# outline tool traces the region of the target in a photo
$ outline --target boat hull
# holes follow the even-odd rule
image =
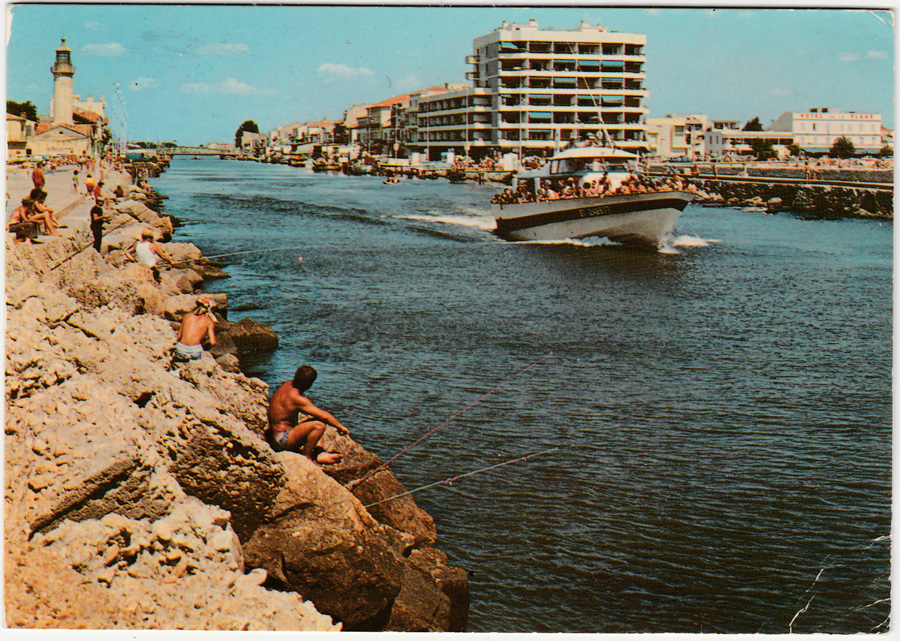
[[[662,246],[664,237],[673,231],[676,220],[694,196],[685,192],[673,191],[595,198],[580,198],[494,206],[497,228],[495,233],[502,238],[513,241],[558,240],[596,236],[627,244],[658,248]]]

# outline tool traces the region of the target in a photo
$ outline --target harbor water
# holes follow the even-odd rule
[[[307,169],[218,159],[177,157],[153,186],[169,196],[166,209],[184,221],[174,240],[195,243],[208,256],[226,254],[230,279],[206,283],[209,291],[229,293],[229,320],[247,316],[271,325],[279,335],[280,349],[245,361],[246,370],[272,385],[290,378],[298,365],[309,362],[320,371],[310,397],[340,418],[363,447],[387,459],[495,387],[544,358],[397,459],[391,466],[408,490],[547,449],[555,451],[418,492],[414,499],[436,519],[440,548],[470,575],[469,632],[585,632],[858,633],[887,631],[890,612],[892,282],[892,222],[870,220],[822,220],[689,205],[677,223],[675,248],[660,253],[604,243],[508,243],[494,237],[488,202],[499,186],[407,179],[389,186],[379,178],[316,174]]]

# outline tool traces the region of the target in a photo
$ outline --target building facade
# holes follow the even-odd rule
[[[437,94],[421,97],[418,102],[417,126],[415,148],[431,160],[439,159],[442,153],[452,151],[479,159],[487,154],[494,146],[492,107],[492,96],[488,89],[464,86],[452,88]]]
[[[646,118],[647,132],[648,153],[663,159],[682,157],[692,160],[702,157],[707,154],[706,137],[706,131],[709,127],[709,122],[706,115],[673,115],[669,114],[664,117],[650,117]]]
[[[567,31],[540,29],[535,19],[524,25],[504,23],[493,31],[474,40],[474,54],[466,59],[474,68],[468,75],[474,86],[490,97],[491,107],[490,143],[501,152],[516,151],[520,156],[552,153],[558,141],[566,142],[592,134],[602,139],[604,129],[618,146],[633,152],[647,150],[644,100],[647,96],[645,66],[646,35],[620,33],[583,22],[578,28]]]
[[[844,136],[852,142],[858,154],[874,154],[879,152],[882,146],[881,127],[881,114],[845,113],[825,107],[811,109],[807,112],[786,112],[773,121],[771,129],[792,132],[795,144],[808,153],[827,153],[838,138]]]

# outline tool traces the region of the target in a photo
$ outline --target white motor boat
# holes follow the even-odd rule
[[[659,248],[663,246],[665,236],[673,231],[676,220],[693,197],[691,193],[680,191],[655,191],[655,192],[568,198],[491,205],[497,223],[496,234],[505,239],[514,241],[575,239],[597,236],[628,244]],[[554,155],[541,169],[522,173],[517,176],[514,188],[524,183],[528,192],[536,195],[540,188],[554,182],[565,182],[572,178],[579,187],[589,182],[608,180],[612,192],[636,170],[637,155],[617,148],[592,145],[567,148]]]

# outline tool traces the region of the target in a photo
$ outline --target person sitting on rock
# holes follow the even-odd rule
[[[141,239],[130,246],[125,252],[126,256],[130,259],[145,265],[151,267],[155,280],[160,281],[160,276],[157,266],[158,260],[161,259],[171,266],[175,266],[170,257],[154,242],[154,232],[150,229],[144,229],[141,234]]]
[[[268,427],[266,436],[271,446],[277,451],[287,450],[301,452],[310,459],[320,464],[331,464],[339,462],[342,458],[341,453],[327,452],[320,445],[328,424],[336,428],[340,434],[348,435],[349,431],[331,414],[318,407],[303,394],[311,387],[317,376],[316,370],[311,365],[303,365],[296,370],[293,380],[287,381],[280,385],[271,398],[268,408]]]
[[[196,360],[202,358],[203,350],[201,342],[207,335],[212,346],[216,344],[214,329],[216,320],[212,311],[214,304],[209,296],[204,295],[197,299],[195,309],[184,316],[178,332],[174,358],[181,361]]]
[[[60,236],[56,228],[61,226],[59,222],[53,214],[54,210],[44,204],[49,193],[38,188],[33,188],[28,196],[34,201],[33,206],[34,213],[33,218],[35,221],[39,221],[43,223],[44,230],[47,235],[56,236]]]
[[[27,197],[22,199],[20,206],[13,211],[10,217],[7,229],[15,234],[14,244],[19,244],[26,241],[30,243],[32,239],[36,238],[39,223],[33,219],[33,199]]]

